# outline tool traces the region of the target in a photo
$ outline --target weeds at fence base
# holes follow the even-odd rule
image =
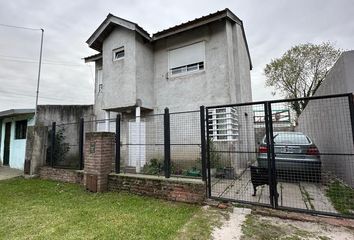
[[[345,215],[354,215],[354,189],[346,185],[340,181],[338,180],[333,180],[329,185],[326,194],[328,196],[332,203],[335,209],[339,212]]]

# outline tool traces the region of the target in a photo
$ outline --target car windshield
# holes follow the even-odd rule
[[[306,136],[302,134],[297,134],[279,133],[275,133],[274,138],[274,143],[277,144],[309,144],[310,142],[310,141],[307,136]]]

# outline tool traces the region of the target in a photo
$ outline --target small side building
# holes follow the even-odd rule
[[[0,164],[4,166],[8,166],[12,168],[23,170],[24,169],[25,155],[26,150],[27,128],[28,126],[32,126],[34,123],[34,109],[11,109],[4,111],[0,112]]]

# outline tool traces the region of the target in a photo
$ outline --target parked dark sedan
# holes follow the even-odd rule
[[[293,180],[298,180],[299,175],[304,180],[315,181],[319,181],[321,177],[321,164],[320,155],[317,147],[309,137],[300,132],[274,132],[274,142],[275,162],[275,166],[279,177],[288,178],[297,178]],[[268,165],[266,137],[264,137],[259,147],[259,151],[257,159],[259,168],[268,168]]]

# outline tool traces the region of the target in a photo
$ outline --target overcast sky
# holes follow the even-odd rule
[[[40,104],[92,104],[94,76],[93,65],[84,64],[82,58],[97,52],[88,48],[86,41],[104,19],[110,13],[137,23],[151,34],[170,27],[216,11],[228,8],[243,20],[253,65],[251,73],[253,94],[253,100],[265,100],[274,98],[271,94],[271,89],[265,87],[263,69],[271,59],[279,57],[292,46],[305,42],[318,43],[325,41],[335,42],[336,47],[346,50],[354,49],[354,0],[299,0],[295,1],[267,0],[230,1],[180,0],[176,1],[160,0],[126,0],[96,1],[86,0],[11,0],[0,0],[0,24],[15,25],[45,29],[42,74],[40,88]],[[35,96],[37,77],[40,40],[40,31],[16,29],[0,26],[0,111],[13,108],[33,108],[35,103]]]

